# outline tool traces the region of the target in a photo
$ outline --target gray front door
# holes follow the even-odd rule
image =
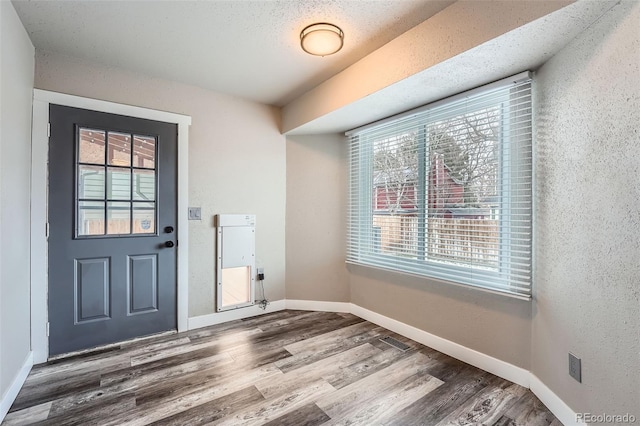
[[[50,105],[49,175],[49,259],[49,354],[55,355],[176,329],[176,309],[177,125],[56,105]]]

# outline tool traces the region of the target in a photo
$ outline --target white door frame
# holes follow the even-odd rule
[[[47,330],[48,318],[48,261],[47,224],[49,117],[49,104],[55,104],[177,124],[178,128],[178,201],[177,236],[178,240],[177,263],[177,323],[178,331],[186,331],[188,326],[188,136],[191,117],[184,115],[81,97],[37,89],[34,89],[33,104],[31,176],[31,340],[34,363],[46,362],[49,354]]]

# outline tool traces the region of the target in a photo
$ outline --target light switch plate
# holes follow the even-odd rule
[[[202,219],[201,214],[201,208],[199,207],[189,207],[188,210],[188,219],[191,220],[200,220]]]

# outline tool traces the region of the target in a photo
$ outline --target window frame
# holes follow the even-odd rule
[[[511,226],[507,223],[512,221],[512,199],[517,196],[514,181],[514,166],[518,173],[523,154],[532,155],[527,162],[529,181],[533,186],[533,136],[528,141],[529,152],[513,148],[511,137],[512,125],[519,126],[516,117],[519,104],[514,106],[518,98],[513,96],[513,90],[509,90],[486,102],[486,108],[495,107],[500,108],[498,180],[500,205],[498,223],[499,234],[497,267],[493,270],[476,265],[458,265],[429,258],[426,249],[429,225],[427,176],[430,168],[430,151],[428,126],[438,121],[444,121],[460,114],[455,111],[439,115],[436,120],[429,120],[428,111],[436,106],[452,104],[461,97],[469,97],[497,88],[507,88],[514,83],[533,83],[530,73],[526,72],[425,106],[348,132],[352,144],[357,144],[357,155],[353,156],[353,148],[350,148],[349,169],[349,214],[347,238],[347,263],[422,277],[426,277],[527,300],[531,298],[533,251],[532,243],[530,239],[528,261],[529,268],[527,284],[513,283],[510,278],[515,265],[508,261],[514,249]],[[403,258],[401,262],[394,261],[400,256],[392,253],[375,252],[375,247],[370,244],[376,241],[374,221],[377,193],[374,181],[374,147],[378,128],[421,113],[426,117],[424,122],[416,125],[418,160],[418,182],[416,186],[417,222],[417,244],[416,259]],[[532,236],[533,220],[533,197],[530,193],[529,232]],[[507,285],[492,285],[491,282],[507,282]],[[398,136],[408,131],[409,125],[396,135]],[[372,130],[373,135],[367,134],[367,130]],[[529,126],[533,127],[533,117]],[[532,107],[532,98],[528,105]]]
[[[76,123],[74,131],[75,138],[74,145],[74,227],[73,240],[96,239],[131,238],[157,237],[160,233],[158,223],[159,171],[158,155],[159,139],[158,134],[143,134],[127,130],[97,126],[90,124]],[[104,169],[104,197],[99,199],[90,199],[79,196],[79,185],[81,177],[79,171],[81,165],[100,167]],[[88,163],[80,160],[80,145],[81,133],[82,129],[104,132],[105,144],[104,163]],[[103,203],[104,234],[81,234],[80,229],[80,203],[86,201]],[[110,133],[129,135],[131,139],[130,166],[125,166],[108,165],[108,138]],[[108,205],[114,202],[129,203],[129,217],[130,233],[108,234]],[[129,185],[130,189],[130,199],[115,199],[109,197],[108,173],[110,168],[127,169],[131,172]],[[154,139],[155,149],[154,147],[155,163],[154,168],[133,166],[134,148],[134,136],[141,136]],[[134,170],[153,171],[154,179],[154,200],[141,200],[134,197]],[[146,203],[154,203],[154,210],[153,218],[155,227],[153,232],[143,233],[135,233],[133,212],[136,204],[140,205]]]

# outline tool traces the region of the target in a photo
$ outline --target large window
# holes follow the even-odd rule
[[[347,133],[350,142],[350,184],[347,261],[354,263],[436,278],[526,298],[530,297],[531,268],[532,186],[531,81],[527,72],[509,79],[492,84]]]

